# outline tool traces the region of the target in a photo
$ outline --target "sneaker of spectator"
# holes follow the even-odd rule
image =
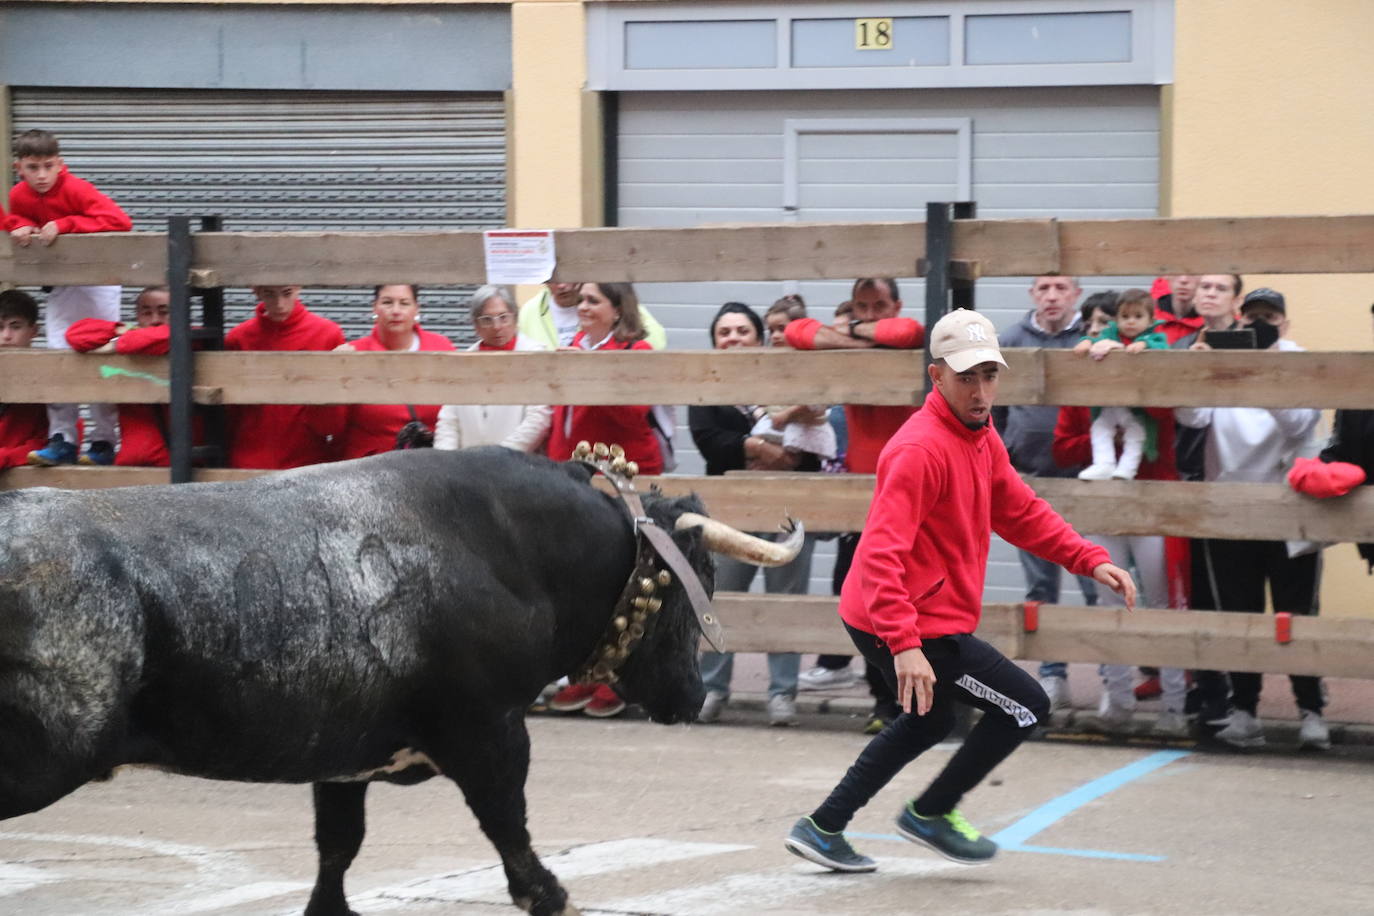
[[[779,727],[789,727],[798,725],[797,714],[795,700],[787,694],[773,694],[767,701],[768,722],[770,726]]]
[[[1190,736],[1190,728],[1186,717],[1183,713],[1166,711],[1160,713],[1151,731],[1153,735],[1166,738],[1184,738]]]
[[[817,690],[840,689],[851,687],[857,683],[857,676],[850,666],[834,669],[817,666],[800,674],[798,678],[798,690]]]
[[[1134,688],[1134,694],[1137,700],[1143,701],[1160,697],[1162,690],[1158,674],[1156,674],[1148,677]]]
[[[597,685],[571,684],[557,691],[548,703],[548,709],[557,712],[575,712],[580,711],[590,704],[597,690]]]
[[[602,684],[596,686],[592,697],[582,710],[585,715],[598,718],[607,718],[617,716],[626,709],[627,704],[610,686]]]
[[[712,690],[707,692],[697,720],[702,723],[714,723],[718,721],[724,708],[728,703],[728,695],[722,691]]]
[[[86,453],[77,460],[79,464],[91,466],[111,466],[115,460],[115,449],[111,442],[98,440],[90,443]]]
[[[1301,722],[1299,730],[1299,748],[1324,751],[1330,749],[1331,745],[1329,728],[1321,714],[1311,710],[1301,710]]]
[[[75,444],[67,442],[63,434],[59,433],[50,437],[47,444],[44,448],[29,452],[27,462],[30,466],[49,467],[75,463],[77,456],[77,448]]]
[[[1046,676],[1040,678],[1039,684],[1049,698],[1051,713],[1069,709],[1071,705],[1071,699],[1066,676]]]
[[[1132,729],[1134,709],[1117,701],[1108,693],[1103,691],[1096,713],[1085,720],[1083,724],[1085,729],[1106,734],[1118,734],[1129,733]]]
[[[1247,749],[1265,746],[1262,722],[1257,716],[1244,710],[1237,709],[1232,712],[1229,721],[1215,736],[1217,740],[1238,748]]]

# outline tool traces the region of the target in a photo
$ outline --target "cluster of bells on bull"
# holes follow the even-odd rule
[[[574,460],[604,463],[611,472],[631,479],[637,475],[639,470],[637,462],[626,460],[624,448],[618,444],[608,445],[600,441],[594,445],[583,439],[575,447],[572,454]]]
[[[627,617],[624,613],[619,613],[612,619],[606,643],[600,648],[598,660],[592,665],[590,673],[593,680],[612,684],[618,679],[614,669],[624,662],[645,634],[645,624],[649,616],[658,612],[662,606],[662,599],[654,595],[658,588],[671,586],[673,579],[669,570],[660,570],[654,575],[644,575],[637,577],[637,588],[639,593],[628,602],[632,610]]]
[[[650,557],[641,550],[636,569],[623,592],[600,645],[584,668],[580,681],[613,684],[619,679],[615,669],[622,665],[645,635],[647,618],[661,610],[663,601],[654,593],[673,584],[673,576],[669,570],[655,570]],[[572,454],[572,459],[592,464],[604,473],[630,479],[638,474],[637,462],[626,460],[623,447],[618,444],[590,443],[584,440],[578,443]]]

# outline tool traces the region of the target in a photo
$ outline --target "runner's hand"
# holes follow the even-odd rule
[[[1133,580],[1128,572],[1110,563],[1103,563],[1094,568],[1092,576],[1097,582],[1107,586],[1123,597],[1127,610],[1134,610],[1137,591]]]
[[[930,710],[933,699],[933,693],[936,677],[921,648],[912,648],[894,655],[894,664],[897,676],[898,688],[897,695],[904,713],[912,713],[912,693],[916,696],[916,715],[924,715]]]

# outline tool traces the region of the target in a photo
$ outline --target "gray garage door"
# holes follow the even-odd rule
[[[71,170],[92,181],[124,207],[140,230],[162,230],[169,215],[221,214],[228,230],[424,230],[497,228],[505,221],[505,115],[500,94],[95,90],[15,88],[13,110],[15,131],[44,127],[58,134]],[[307,289],[302,297],[312,308],[343,324],[350,337],[366,332],[370,291],[355,289]],[[426,327],[457,339],[468,334],[459,305],[466,290],[447,289],[424,293]],[[245,318],[253,303],[247,290],[230,290],[230,319]]]
[[[927,200],[974,199],[983,218],[1147,218],[1158,214],[1159,97],[1156,87],[1047,88],[798,92],[621,93],[618,142],[618,219],[623,226],[689,226],[709,223],[882,220],[923,220]],[[764,308],[789,288],[785,283],[645,284],[641,296],[668,327],[671,346],[689,348],[707,347],[706,325],[720,303],[734,298]],[[989,278],[978,284],[979,305],[1001,327],[1016,321],[1028,306],[1029,278]],[[1014,552],[998,543],[989,575],[989,600],[1018,600],[1024,590]],[[818,317],[827,317],[848,292],[847,283],[808,281],[796,285]],[[901,290],[907,309],[923,315],[924,290],[921,281],[903,277]],[[1148,278],[1094,278],[1083,283],[1090,290],[1148,282]],[[828,591],[828,564],[817,556],[816,591]],[[684,453],[681,471],[698,471],[700,459]],[[691,449],[684,430],[679,430],[679,446]]]

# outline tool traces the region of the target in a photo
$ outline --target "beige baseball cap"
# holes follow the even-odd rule
[[[995,327],[987,317],[971,309],[955,309],[942,317],[930,332],[930,353],[933,358],[942,359],[956,372],[963,372],[981,363],[992,361],[1008,366],[1000,352]]]

